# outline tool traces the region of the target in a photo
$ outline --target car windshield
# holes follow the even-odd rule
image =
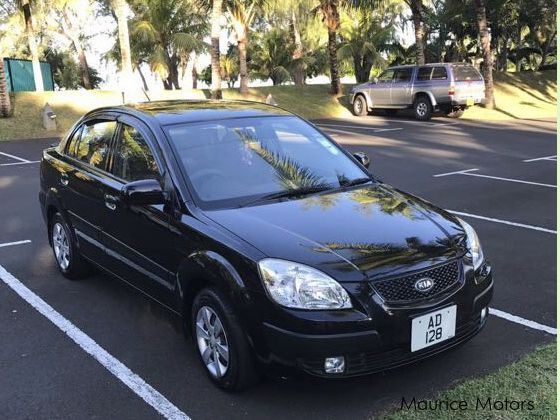
[[[168,126],[166,130],[185,172],[192,191],[202,207],[211,208],[238,206],[280,197],[301,195],[355,184],[368,181],[368,174],[326,137],[303,120],[292,116],[239,118]]]
[[[455,81],[478,81],[482,80],[481,74],[473,67],[469,65],[454,65],[453,67],[454,77]]]

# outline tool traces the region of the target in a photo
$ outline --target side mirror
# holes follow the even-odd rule
[[[369,168],[370,164],[370,159],[366,153],[362,152],[357,152],[353,154],[354,158],[363,166],[366,168]]]
[[[164,204],[166,201],[166,196],[159,182],[154,179],[147,179],[145,180],[140,180],[131,182],[124,185],[121,191],[123,200],[126,204],[147,205]]]

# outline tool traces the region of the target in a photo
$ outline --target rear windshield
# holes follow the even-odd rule
[[[478,81],[482,80],[482,76],[473,66],[467,65],[454,65],[453,70],[455,81]]]

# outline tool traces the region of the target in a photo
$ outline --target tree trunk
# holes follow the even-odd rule
[[[223,5],[223,0],[212,0],[211,27],[211,67],[212,71],[211,94],[211,99],[222,99],[220,62],[220,20],[222,15]]]
[[[112,8],[116,17],[118,26],[118,35],[121,58],[121,81],[120,79],[121,89],[124,91],[128,90],[127,87],[130,87],[133,80],[133,74],[131,54],[129,35],[128,24],[126,13],[126,0],[112,0],[111,2]],[[139,72],[142,78],[142,81],[144,85],[144,89],[147,90],[147,86],[140,68],[138,67]]]
[[[485,85],[485,104],[486,108],[494,109],[495,105],[493,79],[493,59],[490,44],[489,33],[487,23],[485,4],[485,0],[475,0],[477,24],[481,46],[483,54],[483,73]]]
[[[424,22],[423,5],[422,0],[410,0],[409,6],[410,4],[414,25],[415,38],[416,46],[416,59],[417,65],[421,65],[425,64],[424,43],[424,39],[425,31]]]
[[[193,64],[192,73],[192,85],[193,89],[197,89],[198,87],[198,75],[196,69],[196,60]]]
[[[520,72],[521,70],[521,64],[522,58],[520,53],[521,47],[521,28],[518,24],[517,31],[516,44],[516,54],[515,58],[516,64],[516,72]]]
[[[235,26],[237,38],[239,55],[239,68],[240,90],[241,95],[248,95],[248,83],[247,60],[247,45],[248,41],[247,36],[247,27],[239,21]]]
[[[143,86],[144,91],[148,91],[149,89],[144,75],[141,69],[141,62],[138,62],[136,67],[141,79]]]
[[[305,83],[305,68],[304,64],[302,60],[304,54],[302,41],[301,40],[301,36],[298,25],[295,10],[296,6],[292,7],[291,20],[291,25],[294,43],[295,47],[292,56],[293,59],[296,63],[293,73],[294,82],[296,86],[303,86]]]
[[[340,26],[340,20],[338,10],[338,0],[322,0],[321,4],[321,8],[323,15],[323,19],[327,26],[328,34],[328,49],[331,78],[331,94],[337,95],[342,93],[339,71],[339,66],[337,54],[337,32]]]
[[[28,41],[28,44],[32,59],[32,63],[35,85],[36,91],[44,92],[44,86],[42,74],[40,66],[37,44],[34,31],[30,6],[30,0],[22,0],[22,6],[24,14],[26,33]]]
[[[65,6],[62,12],[62,19],[61,23],[64,33],[73,44],[77,54],[82,78],[82,83],[84,88],[88,90],[92,88],[89,77],[89,69],[86,56],[82,46],[80,38],[78,32],[72,25],[72,20],[68,14],[68,11]]]
[[[4,67],[4,59],[0,55],[0,116],[7,117],[11,115],[11,104],[6,79]]]

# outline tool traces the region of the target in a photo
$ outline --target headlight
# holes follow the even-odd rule
[[[463,220],[459,218],[458,219],[464,229],[466,233],[467,239],[467,246],[472,256],[473,264],[475,270],[479,268],[483,264],[484,258],[483,251],[478,237],[475,231],[472,226]]]
[[[273,300],[285,307],[303,309],[342,309],[353,307],[346,291],[338,282],[321,272],[313,268],[293,262],[275,259],[264,259],[259,262],[260,275],[269,294]]]

